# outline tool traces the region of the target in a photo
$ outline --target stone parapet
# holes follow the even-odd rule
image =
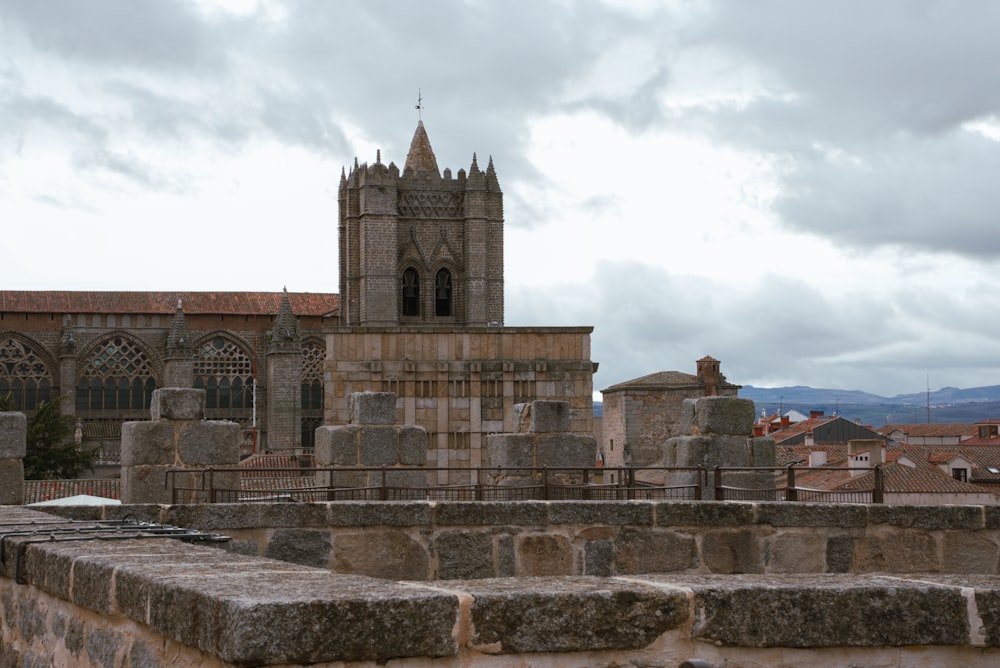
[[[5,665],[145,666],[165,665],[209,667],[239,665],[375,666],[398,660],[412,666],[446,668],[485,663],[495,666],[683,665],[759,667],[781,665],[958,665],[981,668],[1000,662],[1000,586],[993,577],[938,574],[798,575],[766,576],[670,574],[617,577],[541,577],[406,583],[338,573],[161,538],[80,541],[79,532],[87,526],[23,508],[0,508],[0,521],[6,533],[0,568],[0,644]],[[63,529],[76,529],[72,541],[43,535]]]
[[[26,454],[26,416],[19,412],[0,412],[0,505],[17,505],[23,503],[24,497],[24,474],[23,459]]]

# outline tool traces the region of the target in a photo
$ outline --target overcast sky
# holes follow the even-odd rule
[[[423,92],[423,120],[441,168],[461,169],[492,156],[506,200],[506,325],[594,325],[592,358],[600,363],[594,390],[659,370],[695,371],[695,359],[712,354],[731,382],[759,386],[806,385],[890,394],[1000,383],[1000,3],[991,0],[650,2],[505,0],[347,1],[0,0],[0,289],[275,291],[337,292],[337,189],[342,167],[359,162],[403,162],[417,122],[417,93]]]

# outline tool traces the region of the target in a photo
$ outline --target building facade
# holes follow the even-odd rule
[[[425,127],[419,122],[402,171],[393,163],[355,164],[349,173],[342,173],[339,195],[340,321],[326,336],[326,424],[347,423],[346,395],[359,391],[389,391],[397,394],[397,422],[423,426],[429,433],[428,467],[475,467],[481,464],[486,434],[513,431],[513,405],[539,399],[564,400],[571,405],[571,431],[584,435],[593,432],[593,363],[590,359],[590,327],[505,327],[503,295],[503,196],[492,160],[482,171],[474,154],[468,171],[439,170]],[[439,472],[441,482],[467,482],[468,472]]]
[[[12,394],[16,408],[31,414],[41,402],[61,398],[61,412],[76,417],[81,444],[101,451],[103,461],[116,461],[123,421],[148,419],[151,394],[157,387],[192,387],[206,389],[207,418],[231,420],[241,424],[245,452],[311,447],[313,431],[322,421],[323,392],[322,373],[325,354],[324,323],[337,318],[339,300],[336,294],[276,293],[0,291],[0,395]]]

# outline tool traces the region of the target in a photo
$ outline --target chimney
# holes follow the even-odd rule
[[[782,428],[790,426],[790,417],[786,415],[785,416],[781,416],[781,419],[780,423]]]
[[[822,410],[810,410],[810,418],[816,418],[823,417],[824,415],[824,411]]]
[[[760,437],[764,436],[764,429],[763,425],[758,424],[753,426],[753,437]]]
[[[826,450],[810,450],[809,457],[809,467],[816,467],[825,465],[828,460]]]
[[[804,444],[811,447],[815,445],[814,436],[813,431],[806,431],[804,438]]]

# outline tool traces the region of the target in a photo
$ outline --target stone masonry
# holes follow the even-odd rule
[[[421,470],[427,462],[427,433],[422,427],[414,425],[396,426],[396,395],[389,392],[363,392],[349,395],[347,399],[348,426],[324,426],[317,429],[315,453],[318,466],[369,467],[384,467],[388,469],[385,483],[390,486],[423,487],[427,484],[426,474]],[[382,470],[374,471],[352,471],[320,473],[320,483],[334,486],[365,487],[381,483]]]
[[[577,469],[595,467],[597,452],[596,439],[592,436],[580,436],[569,432],[569,420],[570,410],[567,402],[555,401],[536,401],[514,406],[514,423],[517,431],[513,433],[495,434],[487,436],[487,466],[516,470],[502,472],[498,483],[512,485],[529,484],[538,479],[543,468],[560,469]],[[556,471],[555,476],[560,480],[572,477],[573,473]]]
[[[766,437],[751,437],[754,418],[754,404],[751,400],[734,397],[713,396],[696,399],[684,399],[681,410],[680,431],[682,435],[667,439],[662,450],[661,466],[674,467],[775,467],[775,449],[773,440]],[[769,489],[773,487],[772,471],[731,473],[727,480],[728,484],[753,489]],[[693,484],[696,472],[669,474],[673,484]],[[714,488],[710,484],[706,490],[709,499]]]
[[[176,388],[161,388],[153,391],[150,421],[128,422],[122,426],[122,503],[171,503],[171,492],[166,483],[168,471],[175,470],[175,487],[190,489],[201,487],[202,482],[197,473],[184,473],[183,469],[202,469],[213,466],[234,467],[239,463],[239,425],[233,422],[205,420],[205,390]],[[215,487],[238,490],[240,486],[239,475],[236,471],[216,473]]]
[[[24,476],[23,459],[26,453],[26,418],[23,413],[15,412],[0,412],[0,505],[17,505],[23,503],[24,483]]]

